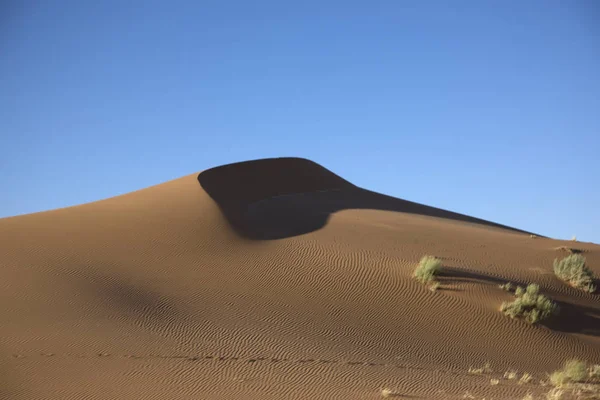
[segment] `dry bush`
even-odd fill
[[[596,291],[596,287],[593,283],[594,278],[591,269],[587,266],[585,257],[580,254],[571,254],[561,260],[555,259],[553,267],[555,275],[569,284],[586,292],[592,293]]]
[[[432,256],[425,256],[421,258],[421,259],[412,276],[420,282],[424,284],[434,281],[435,277],[441,270],[442,262],[438,259]]]
[[[504,302],[501,306],[501,310],[504,314],[513,318],[524,318],[528,323],[534,324],[542,320],[546,319],[555,314],[559,311],[558,305],[545,296],[539,293],[539,285],[535,284],[529,284],[526,289],[518,286],[515,291],[515,300],[511,302]]]

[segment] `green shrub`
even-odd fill
[[[422,283],[426,284],[434,280],[435,275],[439,273],[441,269],[442,264],[440,260],[432,256],[423,256],[413,274],[413,277]]]
[[[588,370],[586,362],[574,359],[565,362],[562,369],[554,372],[550,376],[550,381],[554,386],[559,387],[565,386],[566,384],[582,382],[592,375],[592,369]]]
[[[508,292],[511,292],[513,289],[513,284],[511,282],[507,282],[507,283],[499,285],[499,288]]]
[[[526,289],[518,286],[515,291],[515,300],[511,302],[506,302],[502,303],[501,310],[504,314],[513,318],[523,318],[529,323],[534,324],[549,317],[558,312],[558,306],[551,300],[545,296],[539,293],[539,285],[535,284],[529,284]]]
[[[562,371],[556,371],[551,374],[549,379],[550,379],[551,384],[556,387],[561,387],[568,383],[568,378],[564,372]]]
[[[596,287],[593,283],[593,273],[586,264],[586,259],[580,254],[572,254],[560,260],[556,259],[554,261],[554,272],[557,277],[575,287],[590,293],[595,292]]]
[[[574,359],[566,362],[563,367],[563,371],[570,380],[574,382],[580,382],[584,380],[588,377],[588,372],[586,362]]]

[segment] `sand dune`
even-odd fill
[[[355,186],[311,161],[291,158],[253,161],[214,168],[129,194],[89,204],[0,220],[0,295],[2,299],[0,334],[0,399],[378,399],[382,387],[389,387],[405,398],[459,399],[468,391],[474,398],[521,399],[527,391],[536,394],[548,391],[537,383],[567,358],[578,357],[600,364],[600,306],[598,294],[587,294],[562,283],[552,273],[552,259],[564,255],[558,246],[576,247],[583,252],[597,277],[600,273],[600,245],[537,238],[513,228],[371,192]],[[498,310],[501,302],[510,298],[497,284],[538,282],[545,293],[560,302],[563,313],[548,323],[534,326],[504,317]],[[410,277],[417,262],[426,253],[443,259],[442,289],[433,293]],[[501,377],[510,368],[534,374],[536,384],[519,385]],[[472,375],[467,369],[490,363],[493,373]],[[499,385],[489,385],[497,377]]]

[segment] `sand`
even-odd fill
[[[570,287],[553,276],[552,261],[567,254],[560,245],[582,251],[596,276],[600,276],[600,245],[530,236],[527,232],[363,190],[308,159],[284,158],[248,162],[219,167],[118,197],[64,209],[0,219],[0,399],[380,399],[382,388],[389,388],[401,398],[438,399],[521,399],[528,391],[537,396],[549,390],[538,383],[566,359],[576,357],[600,364],[600,297]],[[515,283],[539,282],[543,292],[561,303],[561,316],[535,326],[503,316],[499,304],[513,297],[497,286],[508,281]],[[420,258],[427,253],[443,260],[442,287],[434,293],[411,277]],[[521,385],[502,377],[508,369],[533,374],[533,382]],[[488,364],[492,372],[472,375],[467,370]]]

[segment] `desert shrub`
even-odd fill
[[[554,372],[550,376],[550,381],[555,387],[560,387],[567,385],[565,384],[582,382],[592,376],[592,369],[588,369],[586,362],[577,359],[573,359],[565,362],[562,369]]]
[[[572,360],[564,364],[563,370],[555,371],[550,377],[551,383],[556,386],[545,396],[549,400],[560,400],[567,391],[571,392],[573,399],[585,399],[589,400],[596,399],[600,399],[600,386],[598,381],[594,381],[591,377],[591,370],[586,370],[586,363],[578,360]]]
[[[590,293],[595,292],[596,287],[593,283],[593,273],[586,264],[586,259],[580,254],[572,254],[560,260],[556,259],[554,261],[554,272],[557,277],[575,287]]]
[[[562,371],[556,371],[551,374],[549,379],[550,379],[551,384],[556,387],[561,387],[568,383],[568,378],[564,372]]]
[[[440,273],[441,267],[441,260],[438,259],[432,256],[425,256],[421,258],[421,259],[413,274],[414,278],[423,283],[428,283],[434,280],[436,274]]]
[[[511,302],[506,302],[502,303],[501,310],[504,314],[512,318],[524,318],[528,323],[534,324],[549,317],[558,312],[558,306],[551,300],[545,296],[539,293],[539,285],[535,284],[529,284],[526,289],[518,286],[515,291],[515,300]]]
[[[508,292],[511,292],[513,289],[513,284],[511,282],[507,282],[507,283],[499,285],[499,288]]]

